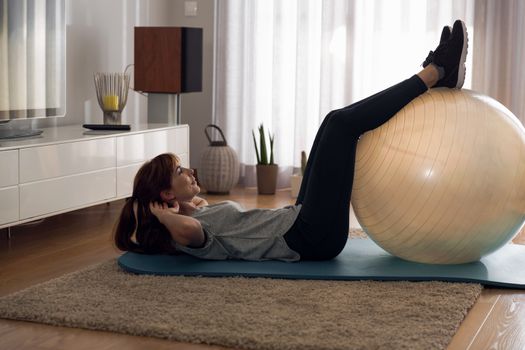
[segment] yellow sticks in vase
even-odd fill
[[[104,110],[109,111],[118,111],[119,109],[119,96],[115,95],[105,95],[107,96],[103,96],[103,102]]]

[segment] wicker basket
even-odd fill
[[[202,155],[201,160],[201,169],[199,169],[199,179],[202,186],[206,189],[208,193],[217,194],[226,194],[238,183],[240,166],[236,152],[232,148],[228,146],[222,130],[216,125],[210,124],[205,127],[205,134],[209,141],[209,145]],[[212,141],[208,133],[208,128],[214,128],[218,130],[222,138],[222,141]]]

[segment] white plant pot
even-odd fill
[[[297,198],[297,197],[299,193],[303,176],[301,175],[291,175],[291,194],[292,198]]]

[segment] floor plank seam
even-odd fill
[[[501,297],[501,295],[498,295],[496,300],[495,300],[486,316],[485,316],[478,329],[472,338],[466,349],[466,350],[470,350],[472,348],[471,347],[476,340],[481,330],[484,326],[488,319],[492,313],[497,303]]]

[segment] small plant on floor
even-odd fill
[[[270,147],[270,156],[268,161],[268,155],[266,139],[263,124],[261,124],[258,129],[259,133],[259,146],[258,146],[256,137],[254,132],[252,129],[252,133],[257,159],[256,171],[257,177],[258,194],[274,194],[276,189],[278,166],[274,162],[274,155],[273,151],[274,139],[274,135],[272,135],[268,132]]]
[[[269,139],[270,143],[270,158],[268,162],[268,154],[267,150],[265,134],[262,122],[258,129],[259,133],[259,137],[260,153],[259,148],[257,144],[256,137],[254,132],[252,129],[252,133],[257,159],[257,164],[262,165],[274,165],[274,154],[273,150],[274,140],[274,135],[271,135],[269,131],[268,132]]]

